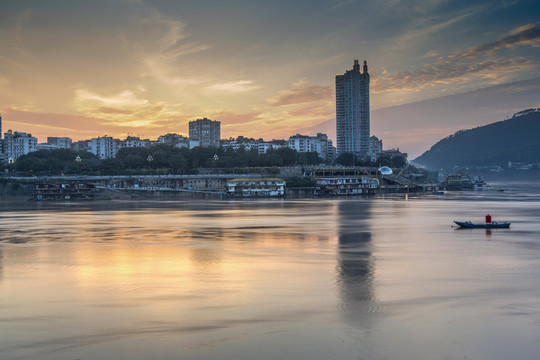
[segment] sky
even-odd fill
[[[484,124],[492,116],[495,122],[525,108],[540,107],[540,3],[534,1],[384,0],[363,1],[347,0],[230,1],[208,0],[20,0],[0,2],[0,110],[2,114],[2,130],[30,132],[42,142],[49,136],[67,136],[78,140],[107,135],[122,138],[131,135],[154,139],[163,134],[171,132],[187,135],[189,121],[204,117],[221,121],[222,138],[245,136],[268,140],[286,138],[297,133],[308,135],[325,132],[335,139],[335,76],[351,69],[354,59],[367,60],[371,77],[371,133],[383,139],[384,148],[397,147],[417,156],[438,140],[460,129]],[[467,98],[483,90],[482,110]],[[435,106],[442,98],[447,99],[438,116]],[[510,96],[491,96],[490,92],[506,92]],[[461,115],[453,117],[451,109],[459,109]]]

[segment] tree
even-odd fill
[[[283,161],[280,155],[276,154],[268,154],[270,155],[266,155],[264,159],[264,165],[267,166],[281,166],[283,162]]]
[[[178,173],[182,171],[187,169],[188,163],[187,159],[179,152],[178,153],[172,154],[170,155],[169,160],[169,164],[173,171],[173,172]]]
[[[293,149],[286,147],[282,147],[284,148],[274,149],[269,149],[266,154],[276,154],[280,156],[282,160],[282,166],[288,166],[295,165],[296,161],[297,151]]]
[[[390,160],[392,160],[393,166],[393,167],[398,168],[403,168],[406,164],[407,163],[404,157],[400,156],[395,156]]]
[[[122,172],[122,163],[119,159],[113,158],[109,158],[107,159],[103,159],[100,164],[101,172],[105,174],[118,174]]]
[[[316,165],[321,163],[322,162],[317,152],[300,152],[302,153],[298,153],[298,164],[305,165]]]
[[[350,166],[359,165],[359,162],[357,157],[352,153],[348,152],[344,152],[339,155],[336,159],[336,163],[340,164],[344,166]]]
[[[76,173],[81,164],[77,165],[75,159],[79,156],[82,162],[87,162],[91,159],[97,159],[94,155],[85,151],[78,152],[68,149],[56,149],[54,150],[41,150],[29,153],[21,156],[15,161],[14,168],[16,171],[31,173],[36,175],[41,174],[51,175],[58,174],[65,172],[72,173]]]
[[[391,158],[387,156],[380,156],[377,160],[377,162],[378,166],[382,166],[393,167],[394,164]]]
[[[130,154],[126,156],[121,161],[123,164],[123,168],[128,169],[137,169],[144,168],[146,164],[145,163],[145,159],[143,156],[134,154]]]

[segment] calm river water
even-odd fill
[[[540,190],[539,186],[505,185],[505,192],[485,191],[416,196],[406,195],[349,199],[161,202],[13,203],[0,202],[0,359],[132,359],[348,359],[452,360],[538,359],[540,355]],[[481,221],[487,212],[497,220],[512,220],[511,229],[491,230],[459,230],[452,226],[454,219]]]

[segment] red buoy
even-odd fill
[[[492,221],[492,219],[490,215],[488,213],[485,218],[485,220],[486,224],[490,224]]]

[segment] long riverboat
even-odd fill
[[[95,186],[91,184],[85,184],[57,183],[55,184],[37,184],[32,195],[32,199],[38,201],[48,201],[71,200],[94,199],[96,192]]]

